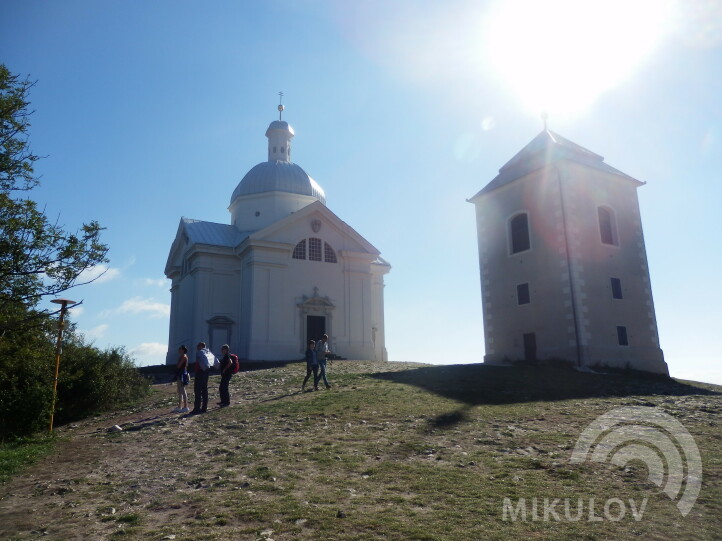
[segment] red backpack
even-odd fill
[[[232,364],[231,371],[232,375],[238,372],[240,368],[239,359],[237,355],[235,354],[229,354]]]

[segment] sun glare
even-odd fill
[[[537,113],[544,111],[560,114],[571,114],[581,111],[589,105],[602,93],[618,84],[632,73],[649,53],[657,46],[672,20],[672,2],[665,0],[508,0],[498,2],[487,22],[485,47],[491,64],[502,79],[520,98],[524,106]]]

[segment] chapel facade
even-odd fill
[[[613,367],[669,374],[660,346],[638,201],[636,189],[643,183],[606,164],[604,158],[549,130],[545,129],[499,170],[499,174],[470,200],[475,206],[476,213],[485,343],[484,363],[501,364],[522,360],[530,362],[545,359],[566,360],[580,368]]]
[[[204,340],[216,354],[224,343],[242,359],[257,361],[292,360],[302,358],[308,339],[318,340],[323,333],[328,334],[330,350],[348,359],[387,360],[384,326],[384,277],[391,269],[377,249],[327,207],[324,190],[301,167],[291,161],[291,140],[295,134],[289,123],[279,120],[271,122],[266,132],[268,140],[268,159],[252,168],[237,185],[230,198],[230,225],[182,218],[168,256],[165,273],[172,282],[167,364],[176,363],[178,346],[185,344],[192,351],[196,343]]]

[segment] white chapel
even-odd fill
[[[216,354],[225,342],[242,359],[257,361],[295,360],[303,357],[307,341],[328,333],[330,350],[348,359],[386,360],[384,325],[384,276],[391,268],[376,248],[328,208],[324,191],[301,167],[291,161],[291,141],[294,136],[294,129],[279,116],[279,120],[271,122],[265,134],[268,139],[268,159],[250,169],[233,191],[230,200],[230,225],[182,218],[165,267],[165,275],[172,280],[168,364],[176,363],[178,347],[183,344],[192,350],[199,341],[205,341]]]
[[[604,158],[545,128],[499,170],[499,174],[470,200],[476,207],[477,227],[486,354],[485,363],[502,364],[520,360],[531,362],[544,359],[564,360],[580,368],[611,367],[669,374],[660,346],[637,193],[643,183],[605,163]]]

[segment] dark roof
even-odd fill
[[[638,183],[643,184],[632,177],[606,164],[603,157],[549,130],[543,130],[513,157],[499,170],[499,174],[480,191],[470,199],[472,201],[478,197],[497,189],[552,163],[563,159],[576,162],[598,170],[619,176]]]

